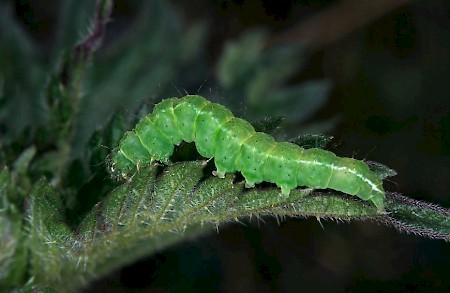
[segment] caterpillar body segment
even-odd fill
[[[251,124],[244,120],[236,117],[224,106],[210,102],[202,97],[194,95],[189,95],[182,98],[173,98],[165,100],[156,105],[152,113],[142,119],[133,130],[126,133],[107,160],[109,172],[116,178],[128,178],[141,166],[155,160],[167,163],[174,150],[174,145],[179,145],[182,141],[194,142],[199,154],[207,158],[214,158],[216,168],[215,175],[222,177],[227,173],[240,171],[246,181],[246,185],[251,187],[264,181],[273,183],[280,187],[283,194],[287,195],[293,189],[299,186],[305,186],[315,188],[329,188],[343,192],[373,203],[379,211],[383,211],[385,197],[381,179],[372,172],[364,162],[349,158],[342,158],[329,151],[315,148],[304,149],[295,144],[286,142],[277,142],[269,135],[255,130]]]
[[[218,132],[220,127],[225,123],[229,121],[234,117],[232,113],[228,109],[221,105],[213,103],[210,103],[206,106],[205,106],[199,114],[196,120],[196,125],[195,144],[198,151],[201,156],[208,158],[214,157],[216,150]]]

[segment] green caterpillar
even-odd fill
[[[372,172],[364,162],[353,159],[337,157],[334,153],[316,148],[304,149],[295,144],[284,142],[277,142],[270,135],[255,131],[251,124],[242,119],[234,117],[230,110],[219,104],[213,103],[200,96],[190,95],[181,98],[172,98],[164,100],[156,105],[152,113],[142,119],[133,130],[127,132],[107,159],[108,169],[112,176],[118,178],[128,178],[141,166],[155,160],[167,163],[174,150],[174,145],[179,145],[182,141],[194,142],[200,155],[207,158],[214,158],[216,168],[215,175],[222,178],[226,173],[238,171],[242,173],[248,187],[252,187],[256,184],[265,181],[273,183],[280,187],[283,195],[288,195],[291,190],[299,186],[306,186],[314,188],[331,188],[372,202],[380,211],[384,211],[385,194],[382,185],[382,179]]]

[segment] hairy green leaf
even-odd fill
[[[16,194],[13,191],[13,185],[10,174],[6,168],[0,174],[0,291],[4,290],[23,281],[25,272],[26,258],[26,252],[24,243],[25,237],[22,232],[22,217],[21,212],[15,204],[12,197]]]
[[[394,193],[388,193],[387,196],[388,201],[386,207],[389,214],[383,217],[383,222],[396,228],[401,231],[421,236],[437,239],[442,239],[450,243],[450,209],[446,209],[434,204],[416,200]]]
[[[383,164],[377,162],[371,161],[365,161],[365,162],[374,173],[378,176],[383,179],[397,175],[397,172],[394,170]]]
[[[253,126],[257,132],[264,132],[273,135],[278,128],[279,128],[281,124],[284,119],[283,117],[274,117],[270,116],[272,117],[265,117],[265,118],[252,123]]]
[[[325,148],[329,142],[333,139],[333,137],[329,135],[309,134],[304,134],[306,135],[301,135],[297,137],[290,140],[290,142],[294,143],[306,149],[311,148],[320,148],[325,149]]]
[[[241,218],[269,215],[278,216],[312,216],[320,218],[361,219],[378,217],[378,213],[374,206],[334,192],[326,193],[315,192],[311,189],[296,189],[287,196],[281,195],[279,188],[261,188],[245,189],[243,182],[234,182],[233,176],[229,175],[224,179],[205,175],[204,170],[207,165],[205,161],[177,163],[169,167],[163,167],[156,165],[145,167],[135,174],[130,181],[126,182],[110,193],[106,198],[96,205],[74,232],[65,222],[64,209],[55,191],[44,180],[38,183],[31,193],[28,213],[31,226],[32,258],[32,274],[37,285],[48,286],[63,291],[80,286],[144,255],[151,254],[172,244],[208,231],[221,224]]]

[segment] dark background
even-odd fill
[[[335,137],[334,148],[339,150],[339,155],[366,158],[386,164],[399,172],[386,186],[388,190],[449,207],[450,104],[449,61],[450,48],[448,8],[448,1],[413,1],[385,14],[328,44],[319,46],[313,50],[305,70],[298,77],[298,82],[314,78],[330,78],[334,85],[329,101],[312,120],[328,117],[340,112],[340,121],[330,133]],[[92,284],[87,292],[107,291],[112,292],[216,291],[235,292],[305,291],[332,292],[448,292],[450,288],[450,245],[442,241],[430,240],[397,232],[390,228],[367,222],[346,223],[311,219],[287,219],[280,221],[269,217],[258,221],[244,221],[245,225],[235,224],[221,227],[218,234],[213,233],[195,241],[177,246],[136,263]],[[209,27],[204,58],[213,79],[214,65],[227,40],[235,38],[249,28],[262,25],[270,29],[273,37],[285,32],[312,16],[322,12],[338,1],[234,1],[172,1],[187,23],[196,19],[208,20]],[[52,5],[50,1],[23,1],[14,1],[16,13],[26,29],[43,51],[52,43],[59,5]],[[115,1],[113,20],[108,29],[114,31],[125,27],[139,8],[139,1]]]

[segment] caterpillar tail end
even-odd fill
[[[369,200],[375,205],[377,209],[380,214],[384,214],[386,213],[385,206],[385,198],[383,197],[373,197]]]

